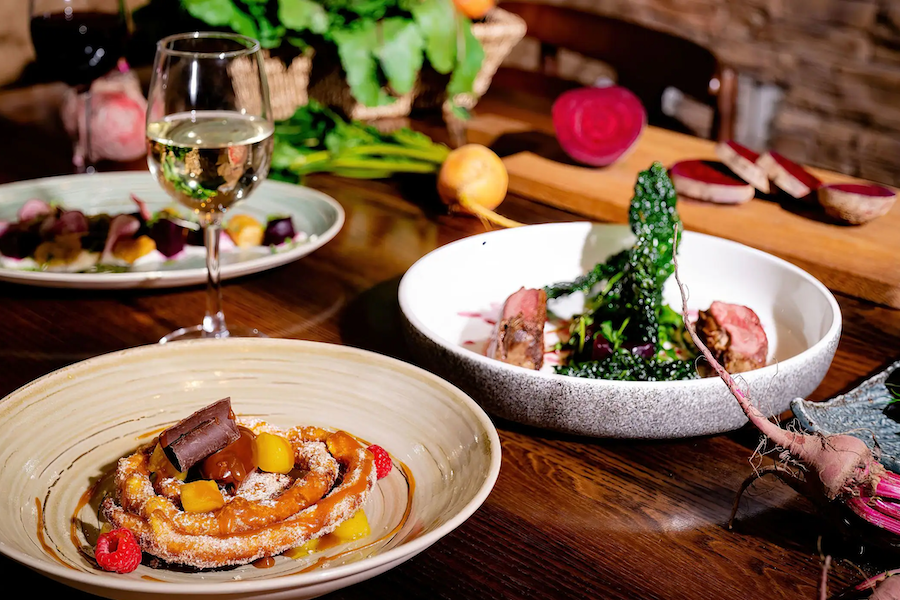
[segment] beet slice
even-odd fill
[[[565,92],[557,98],[552,107],[552,119],[559,144],[570,157],[583,164],[598,167],[607,166],[615,162],[635,146],[647,124],[647,114],[639,99],[628,89],[618,86],[581,88]]]
[[[895,203],[897,192],[884,186],[864,183],[838,183],[823,185],[818,188],[818,199],[828,215],[845,223],[857,225],[866,223],[887,213]]]
[[[678,194],[695,199],[724,204],[742,204],[753,198],[755,194],[755,190],[753,186],[738,179],[723,165],[714,161],[694,160],[677,162],[670,169],[670,176]]]
[[[763,170],[774,185],[796,199],[802,199],[811,197],[812,192],[816,190],[822,185],[820,180],[808,172],[804,168],[776,152],[767,152],[760,156],[756,163]]]
[[[168,218],[162,217],[157,220],[150,228],[149,233],[149,237],[155,241],[158,252],[159,251],[169,259],[183,250],[185,246],[188,233],[189,230]]]
[[[293,239],[295,235],[295,230],[290,216],[273,218],[268,220],[264,234],[263,241],[263,246],[278,245]]]
[[[757,163],[760,154],[734,141],[725,141],[716,145],[716,156],[739,177],[763,193],[769,193],[770,188],[768,175]]]

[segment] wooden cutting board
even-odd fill
[[[741,206],[726,206],[687,200],[679,201],[679,211],[687,229],[730,239],[781,257],[808,271],[833,290],[895,308],[900,308],[900,202],[887,215],[861,226],[845,226],[828,222],[819,208],[792,199],[788,201],[759,198],[754,199]],[[614,165],[603,168],[588,168],[567,163],[553,137],[549,122],[535,126],[524,121],[492,114],[473,116],[468,125],[467,140],[493,147],[503,156],[510,176],[510,192],[599,221],[625,222],[637,174],[657,160],[667,166],[685,159],[716,159],[713,142],[649,126],[634,150]],[[855,181],[851,177],[823,170],[809,169],[824,182]]]

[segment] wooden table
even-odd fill
[[[844,544],[808,502],[780,484],[759,483],[743,501],[734,531],[725,528],[736,488],[751,471],[750,458],[758,438],[752,431],[682,441],[636,442],[576,438],[497,421],[504,453],[501,473],[492,494],[470,520],[418,557],[380,576],[329,596],[336,599],[409,598],[433,599],[518,598],[654,598],[663,599],[814,598],[822,567],[821,548],[835,557],[828,584],[832,593],[859,580],[862,572],[872,573],[900,563]],[[232,322],[254,325],[273,336],[347,344],[415,361],[400,339],[397,297],[398,280],[415,260],[442,244],[483,231],[478,220],[441,214],[428,189],[408,189],[395,182],[360,182],[319,175],[307,183],[335,197],[347,211],[347,225],[336,239],[312,255],[285,267],[225,284],[226,313]],[[204,305],[203,288],[166,291],[102,292],[53,290],[0,284],[0,396],[53,369],[100,354],[154,341],[175,328],[199,321]],[[68,144],[53,122],[60,88],[47,86],[0,94],[0,135],[5,140],[0,180],[9,181],[68,171]],[[812,398],[825,399],[850,387],[897,357],[900,343],[900,312],[838,293],[845,329],[832,369]],[[7,584],[22,580],[28,595],[80,598],[85,596],[0,557],[0,569]],[[501,208],[507,216],[529,223],[576,220],[580,217],[511,195]],[[483,104],[521,119],[547,119],[528,97],[497,94]]]

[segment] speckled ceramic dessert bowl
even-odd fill
[[[0,401],[0,552],[56,580],[91,593],[115,599],[184,598],[312,598],[375,576],[411,558],[463,523],[486,500],[500,469],[500,443],[488,416],[463,392],[422,369],[376,354],[339,346],[290,340],[237,339],[183,342],[143,347],[101,356],[61,369],[24,387]],[[272,568],[260,569],[251,565],[205,572],[152,568],[145,563],[132,573],[121,575],[98,570],[80,549],[97,529],[96,507],[89,505],[78,511],[79,499],[122,456],[128,454],[149,437],[201,407],[228,395],[238,417],[253,417],[286,427],[304,424],[343,429],[371,443],[380,444],[413,475],[408,479],[398,467],[377,483],[364,506],[372,533],[366,538],[297,560],[280,555]],[[74,537],[69,527],[75,517]]]
[[[465,390],[491,414],[525,424],[588,436],[650,439],[687,437],[725,432],[740,427],[747,421],[719,378],[666,382],[624,382],[583,379],[557,375],[547,368],[539,372],[495,361],[476,351],[490,335],[492,325],[475,315],[495,310],[519,287],[539,287],[576,278],[608,256],[632,245],[633,237],[627,226],[580,223],[534,225],[473,236],[434,250],[411,267],[400,283],[399,297],[406,333],[420,363]],[[825,377],[839,340],[841,327],[840,309],[831,293],[811,275],[784,261],[744,245],[688,231],[683,238],[679,255],[680,274],[689,291],[691,309],[705,309],[715,300],[747,305],[758,314],[769,339],[769,365],[740,375],[755,401],[767,415],[786,411],[792,398],[808,396]],[[573,297],[548,306],[562,316],[582,310],[580,298]],[[670,278],[664,291],[665,302],[680,311],[681,303],[674,277]]]

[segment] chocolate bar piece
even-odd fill
[[[232,411],[230,397],[218,401],[194,413],[161,433],[159,439],[160,444],[169,460],[178,471],[185,471],[208,456],[221,450],[239,438],[240,434]]]

